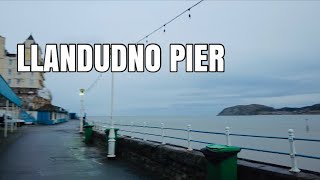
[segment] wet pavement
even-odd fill
[[[52,126],[36,126],[24,127],[19,130],[21,135],[12,142],[8,143],[0,152],[0,180],[9,180],[30,179],[35,180],[52,179],[56,180],[69,179],[67,180],[78,179],[93,179],[97,180],[102,179],[155,179],[152,175],[136,168],[129,164],[118,160],[108,160],[106,157],[106,153],[93,146],[86,146],[83,142],[83,138],[78,132],[78,121],[68,121],[70,122]]]

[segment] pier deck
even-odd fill
[[[87,146],[83,143],[83,139],[79,134],[77,130],[79,121],[69,121],[69,122],[53,126],[36,126],[22,127],[14,134],[7,135],[13,137],[10,143],[3,141],[3,136],[0,137],[2,145],[0,147],[0,179],[14,179],[16,180],[21,179],[68,179],[96,179],[156,179],[152,175],[142,171],[125,162],[117,160],[107,160],[105,153],[95,147]]]

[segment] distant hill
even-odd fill
[[[221,111],[218,115],[218,116],[239,115],[288,115],[309,114],[320,114],[320,104],[316,104],[311,106],[307,106],[299,108],[294,108],[286,107],[278,109],[271,107],[263,105],[256,104],[252,104],[250,105],[239,105],[226,108]]]

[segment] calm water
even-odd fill
[[[228,126],[231,128],[231,133],[258,135],[275,136],[288,137],[288,129],[294,129],[295,133],[295,137],[302,138],[320,139],[320,115],[283,115],[279,116],[271,115],[266,116],[226,116],[204,117],[114,117],[115,123],[128,124],[133,121],[135,125],[143,125],[144,122],[151,126],[159,126],[162,121],[166,127],[183,128],[187,128],[187,124],[191,124],[193,130],[198,130],[218,132],[224,132],[225,127]],[[231,145],[253,148],[277,151],[286,152],[290,152],[288,140],[267,139],[244,137],[237,137],[231,136]],[[239,157],[249,159],[288,166],[290,166],[290,157],[288,156],[242,150],[239,155]],[[307,142],[295,141],[297,153],[316,156],[320,156],[320,142]],[[226,140],[225,135],[216,135],[192,133],[192,139],[216,143],[225,144]],[[320,160],[302,158],[298,158],[298,164],[301,169],[306,169],[320,172]],[[166,130],[165,135],[186,138],[187,138],[186,132]],[[107,117],[89,117],[88,120],[92,120],[103,123],[110,123],[110,119]],[[166,142],[180,145],[187,146],[187,142],[183,141],[171,139],[166,139]],[[157,129],[148,129],[147,133],[161,134],[161,130]],[[204,147],[204,144],[194,143],[192,145],[194,149],[200,149]],[[160,141],[160,138],[151,136],[147,139]],[[144,132],[142,128],[135,128],[132,130]],[[143,136],[135,133],[135,137],[141,137]],[[129,126],[124,128],[125,129],[130,130]],[[130,134],[122,132],[122,134]]]

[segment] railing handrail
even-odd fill
[[[234,133],[230,133],[230,136],[237,136],[248,137],[259,138],[274,139],[278,139],[287,140],[288,138],[289,137],[273,136],[258,135],[244,134]],[[142,127],[148,128],[161,129],[161,127],[159,126],[149,126],[135,125],[119,124],[120,123],[114,125],[123,126],[131,127],[131,126],[135,127],[139,127],[144,128]],[[223,132],[204,131],[202,131],[204,130],[191,130],[191,132],[202,133],[220,135],[225,135],[225,133]],[[320,142],[320,139],[316,139],[300,138],[294,138],[295,140],[300,141],[305,141]],[[187,131],[187,129],[176,128],[172,128],[166,127],[163,129],[172,130],[183,131]],[[109,123],[104,123],[107,124],[111,124]]]
[[[243,134],[231,133],[230,132],[230,136],[240,136],[245,137],[260,138],[273,139],[277,139],[288,140],[288,137],[271,136],[257,135]],[[320,140],[319,141],[320,143]]]
[[[316,142],[320,142],[320,139],[315,139],[301,138],[294,138],[294,140],[301,141],[305,141]]]
[[[291,154],[289,153],[277,151],[267,150],[252,148],[245,147],[239,146],[241,149],[253,151],[260,152],[270,153],[274,154],[289,155]],[[122,130],[120,128],[120,131],[129,132],[131,133],[144,134],[155,136],[161,137],[161,135],[150,133],[145,133],[136,131]],[[297,154],[297,156],[302,157],[312,158],[316,159],[320,159],[320,157],[312,156],[307,155]],[[192,140],[190,141],[204,144],[214,144],[216,143],[202,141],[196,140]],[[188,139],[184,138],[182,138],[170,136],[164,136],[164,137],[173,139],[184,140],[184,141]],[[160,141],[155,141],[158,142]]]
[[[305,158],[316,159],[320,160],[320,157],[316,156],[307,155],[301,154],[296,154],[297,157],[301,157]]]
[[[191,130],[191,132],[203,133],[210,134],[223,135],[225,135],[225,133],[217,132],[208,131],[196,130]]]
[[[238,136],[247,137],[258,138],[275,139],[288,140],[288,137],[274,136],[257,135],[247,134],[231,133],[228,135],[233,136]],[[151,126],[133,125],[123,124],[115,123],[114,125],[129,127],[133,127],[148,128],[161,129],[161,127],[159,126]],[[204,130],[189,130],[192,132],[209,134],[220,135],[225,135],[225,133],[223,132],[204,131],[202,131]],[[294,140],[301,141],[320,142],[320,139],[299,138],[297,138],[295,137]],[[187,129],[175,128],[164,127],[163,129],[170,130],[183,131],[187,131]],[[100,122],[98,123],[111,125],[111,123],[105,122]]]
[[[162,141],[159,143],[165,144],[164,139],[165,138],[175,139],[189,142],[188,143],[188,150],[192,150],[190,142],[194,142],[204,144],[215,144],[215,143],[198,140],[190,139],[190,132],[197,133],[201,133],[217,135],[225,135],[227,140],[227,145],[231,145],[230,136],[248,137],[253,138],[277,139],[282,140],[289,140],[290,144],[290,152],[284,152],[269,150],[246,147],[239,146],[241,149],[251,151],[259,152],[276,154],[285,155],[289,155],[292,161],[292,167],[289,171],[296,172],[300,172],[297,166],[296,157],[315,159],[320,160],[320,156],[315,156],[304,154],[299,154],[295,152],[295,147],[294,142],[295,140],[299,141],[316,142],[320,142],[320,139],[296,138],[293,134],[294,131],[290,128],[288,132],[290,137],[270,136],[258,135],[244,134],[234,133],[230,133],[230,128],[226,126],[225,132],[215,132],[209,131],[195,130],[191,129],[191,125],[184,129],[178,128],[164,127],[164,123],[161,123],[161,126],[147,126],[145,121],[143,124],[145,125],[136,125],[132,121],[130,125],[126,124],[122,124],[118,123],[113,125],[116,125],[125,127],[129,127],[132,129],[130,130],[118,129],[121,131],[131,133],[131,137],[133,138],[133,133],[144,135],[143,141],[146,141],[146,135],[151,136],[162,137]],[[183,131],[188,133],[188,138],[175,137],[166,135],[164,135],[164,130]],[[146,128],[161,129],[162,132],[161,135],[159,134],[150,133],[146,132]],[[134,131],[132,127],[139,128],[144,128],[144,131]],[[104,122],[97,122],[103,125],[102,127],[107,124],[109,125],[112,123]],[[155,141],[158,142],[160,141]]]

